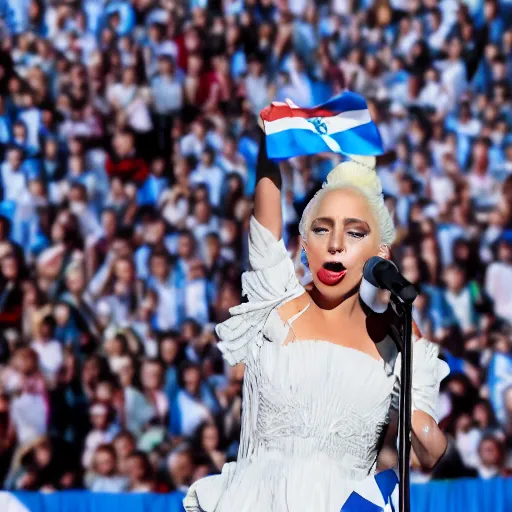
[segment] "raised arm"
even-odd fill
[[[265,135],[262,130],[260,141],[259,151],[257,163],[255,195],[254,202],[254,215],[258,222],[271,232],[275,236],[278,241],[281,238],[282,234],[281,188],[282,182],[280,170],[278,164],[268,159],[267,155]]]

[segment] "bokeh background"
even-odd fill
[[[247,230],[255,182],[259,111],[272,101],[290,98],[301,106],[313,106],[348,88],[365,96],[389,153],[378,168],[389,206],[395,213],[399,235],[393,254],[405,277],[421,288],[414,316],[424,335],[439,343],[453,373],[443,384],[437,411],[451,444],[444,460],[431,474],[413,470],[413,482],[468,477],[509,476],[512,466],[512,133],[512,0],[52,0],[0,0],[0,484],[7,490],[45,490],[85,489],[107,492],[185,492],[191,483],[236,458],[240,428],[242,367],[229,368],[220,357],[214,328],[241,299],[240,276],[247,263]],[[298,224],[303,207],[339,159],[331,153],[282,163],[285,239],[301,280],[308,282],[307,270],[301,265]],[[396,464],[392,428],[379,462],[381,469]]]

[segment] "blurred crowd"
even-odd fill
[[[251,213],[259,133],[257,113],[272,101],[290,98],[302,107],[318,104],[348,88],[365,96],[388,151],[378,167],[389,206],[395,213],[399,236],[392,253],[407,279],[421,288],[414,316],[425,336],[440,343],[453,372],[443,385],[439,403],[441,425],[451,439],[447,457],[431,474],[414,471],[414,479],[506,476],[512,467],[512,369],[489,378],[498,358],[506,369],[511,354],[512,290],[512,0],[0,0],[0,481],[5,489],[87,489],[94,491],[185,491],[192,482],[236,458],[240,425],[243,368],[226,366],[217,348],[214,328],[241,299],[240,276],[246,266],[248,221]],[[285,240],[304,285],[309,277],[301,262],[298,223],[303,208],[339,158],[331,154],[293,159],[282,164]],[[381,468],[397,462],[391,441],[381,451]]]

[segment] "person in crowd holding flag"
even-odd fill
[[[383,510],[398,497],[396,472],[390,470],[375,475],[380,445],[397,406],[400,387],[400,354],[387,329],[386,293],[374,290],[373,315],[359,298],[368,283],[362,279],[364,263],[374,255],[389,259],[395,232],[392,218],[385,205],[380,181],[376,173],[376,155],[383,153],[380,137],[363,97],[346,92],[318,108],[302,109],[290,102],[273,104],[261,112],[265,133],[260,146],[253,214],[249,229],[249,269],[242,277],[243,294],[248,300],[230,310],[231,317],[216,327],[220,349],[229,364],[245,363],[243,419],[238,461],[225,464],[220,475],[209,476],[192,485],[183,503],[187,512],[236,512],[260,510],[276,512]],[[304,209],[299,228],[302,238],[303,254],[312,276],[312,286],[306,290],[299,282],[282,238],[281,175],[276,160],[327,151],[343,154],[350,158],[330,171],[323,186]],[[413,460],[420,466],[433,468],[446,449],[447,442],[436,421],[435,408],[440,382],[448,373],[447,365],[438,358],[438,346],[421,337],[416,327],[413,348],[412,423]]]

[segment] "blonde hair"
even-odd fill
[[[308,228],[308,220],[314,208],[325,193],[334,189],[347,188],[355,189],[364,195],[370,206],[380,229],[381,244],[389,246],[394,242],[396,234],[393,219],[384,201],[381,182],[376,171],[376,158],[371,156],[362,156],[350,155],[350,159],[340,164],[330,171],[322,187],[309,202],[302,215],[299,226],[299,232],[305,241]]]

